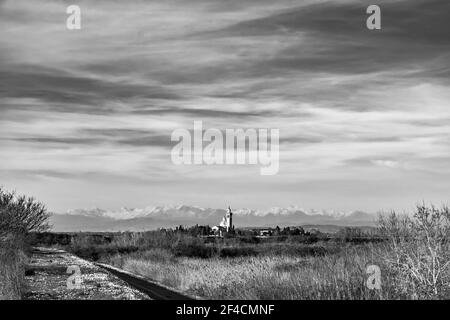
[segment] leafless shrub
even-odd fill
[[[50,215],[47,211],[45,205],[36,201],[33,197],[18,196],[13,192],[7,192],[0,188],[0,239],[6,240],[6,238],[22,236],[30,232],[36,231],[39,232],[47,230],[49,228],[48,219]]]
[[[388,246],[383,254],[384,260],[399,281],[398,290],[412,298],[419,299],[433,299],[448,298],[450,291],[450,244],[449,240],[450,232],[450,212],[448,206],[440,209],[433,206],[424,205],[418,205],[413,216],[399,215],[394,212],[386,216],[380,216],[379,221],[380,232],[388,239]]]
[[[28,233],[35,231],[46,231],[49,227],[48,222],[49,214],[43,204],[30,197],[22,196],[18,196],[13,192],[7,192],[0,188],[0,300],[7,299],[20,299],[23,290],[24,282],[24,266],[26,259],[25,252],[25,239]]]

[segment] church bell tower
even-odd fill
[[[232,216],[233,214],[231,210],[230,206],[228,206],[227,215],[226,214],[227,222],[227,227],[226,225],[227,232],[229,232],[233,230],[234,228],[233,229]]]

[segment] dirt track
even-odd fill
[[[26,269],[26,288],[25,299],[34,300],[83,300],[87,299],[92,300],[100,299],[115,300],[145,300],[149,299],[166,300],[181,300],[192,299],[179,293],[154,283],[150,282],[145,279],[107,265],[99,264],[95,264],[75,256],[65,251],[49,248],[35,248]],[[68,278],[73,274],[68,272],[69,266],[76,266],[80,271],[80,277],[81,284],[75,288],[68,288]]]
[[[107,270],[119,278],[125,281],[133,287],[146,294],[153,299],[158,300],[192,300],[192,298],[164,287],[160,285],[153,283],[124,271],[113,267],[102,264],[96,264],[99,266]]]

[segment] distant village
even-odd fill
[[[265,237],[278,236],[299,236],[303,235],[308,236],[312,234],[320,234],[319,230],[314,229],[306,231],[301,226],[279,228],[280,226],[263,228],[255,228],[249,227],[236,229],[233,223],[233,213],[230,207],[228,207],[227,212],[218,225],[212,227],[208,226],[201,226],[197,225],[190,227],[179,226],[175,228],[175,231],[184,231],[192,235],[206,237],[222,237],[245,236]]]
[[[243,237],[266,238],[284,237],[291,236],[303,237],[316,240],[330,238],[332,233],[332,238],[339,237],[347,240],[356,239],[374,238],[375,229],[370,227],[339,227],[331,232],[326,232],[319,230],[319,226],[316,228],[312,227],[292,226],[288,226],[280,228],[279,226],[271,227],[249,227],[235,228],[233,221],[233,212],[229,206],[226,213],[218,225],[210,227],[198,225],[187,227],[181,225],[173,229],[159,229],[162,231],[171,231],[186,233],[190,235],[205,238],[222,238]]]

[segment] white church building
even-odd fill
[[[223,218],[218,226],[216,226],[212,227],[212,231],[217,235],[219,236],[223,236],[224,232],[229,233],[234,231],[234,227],[233,225],[232,218],[233,214],[230,207],[228,207],[226,215]]]

